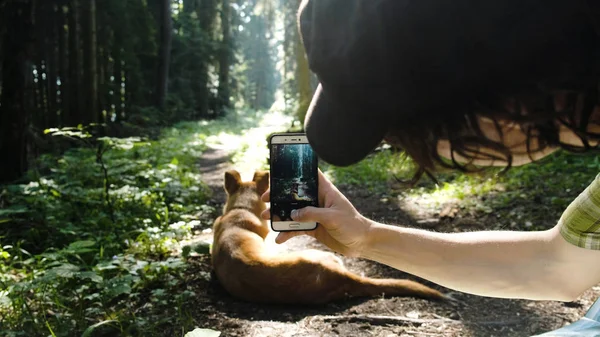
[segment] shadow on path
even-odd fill
[[[468,336],[486,337],[493,336],[523,337],[557,328],[578,318],[598,291],[591,291],[572,305],[555,302],[540,302],[500,299],[458,294],[459,299],[468,305],[461,308],[455,308],[434,302],[411,298],[394,298],[384,297],[369,299],[353,299],[315,307],[291,305],[269,305],[243,302],[229,296],[214,278],[205,278],[211,270],[210,256],[203,255],[190,260],[190,284],[195,290],[197,311],[193,318],[197,325],[222,331],[222,336],[430,336],[447,336],[451,337]],[[456,223],[447,224],[437,219],[417,219],[413,213],[397,204],[386,200],[385,196],[368,194],[355,187],[351,188],[340,188],[364,215],[383,222],[448,231],[467,230]],[[223,187],[223,175],[226,170],[236,168],[230,161],[231,155],[228,151],[217,148],[208,148],[198,163],[203,180],[213,191],[212,203],[219,213],[226,197]],[[372,261],[341,257],[350,271],[368,276],[377,277],[410,278],[433,286],[444,291],[448,290],[395,269]],[[307,237],[297,237],[283,245],[283,250],[299,250],[309,248],[328,250],[312,239]],[[396,323],[350,319],[357,316],[365,318],[375,316],[404,317],[417,317],[422,323]],[[436,322],[441,318],[454,320],[450,324]],[[484,219],[473,219],[474,223]]]
[[[203,154],[199,161],[199,168],[203,181],[212,190],[212,202],[216,205],[222,205],[226,197],[226,194],[223,188],[224,172],[233,168],[230,160],[232,155],[227,151],[219,148],[209,147]]]

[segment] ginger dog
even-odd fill
[[[450,299],[438,291],[413,281],[392,279],[377,279],[359,276],[345,269],[340,259],[332,253],[316,250],[309,250],[279,254],[269,253],[266,248],[265,239],[270,230],[267,222],[260,218],[261,213],[267,207],[259,198],[269,188],[269,173],[265,171],[256,172],[252,182],[242,182],[240,175],[236,170],[225,172],[225,181],[224,186],[228,196],[223,215],[216,219],[213,227],[214,237],[212,252],[212,263],[218,279],[223,286],[232,296],[248,301],[270,303],[319,304],[351,297],[379,296],[383,294],[390,296],[412,296],[437,300]]]

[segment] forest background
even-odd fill
[[[348,331],[333,323],[315,325],[313,318],[322,313],[313,309],[258,307],[240,303],[219,292],[210,275],[210,228],[224,200],[221,184],[223,170],[231,167],[248,171],[267,168],[266,138],[274,131],[299,130],[318,80],[310,73],[295,21],[300,0],[0,0],[0,336],[183,336],[198,327],[217,329],[229,335],[243,334],[251,326],[261,335],[279,335],[300,328],[296,334],[361,335],[377,322],[346,322]],[[600,170],[600,159],[594,155],[572,155],[561,152],[539,163],[508,171],[490,170],[471,175],[449,172],[439,173],[436,182],[425,178],[410,189],[398,182],[411,178],[415,167],[405,154],[382,144],[363,162],[344,169],[321,164],[321,169],[343,190],[364,214],[379,220],[441,231],[492,229],[538,230],[553,226],[566,206],[590,183]],[[444,330],[448,336],[521,336],[570,323],[581,315],[600,288],[584,296],[577,305],[527,303],[471,298],[476,319],[495,306],[497,324],[473,325],[457,320]],[[343,310],[335,304],[325,309],[343,318],[358,311],[381,315],[391,311],[414,318],[415,307],[430,315],[455,315],[416,300],[375,299],[370,302],[350,303]],[[346,261],[355,271],[376,276],[408,277],[374,263]],[[389,327],[389,320],[381,324],[396,335],[416,329],[429,336],[437,323]],[[525,312],[518,321],[505,318],[518,312]],[[538,323],[537,314],[555,319]],[[512,335],[496,331],[515,328]],[[311,322],[313,328],[298,322]]]

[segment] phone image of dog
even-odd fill
[[[415,281],[400,279],[379,279],[360,276],[349,271],[344,267],[341,260],[333,253],[312,249],[281,254],[274,254],[266,248],[265,240],[270,230],[267,222],[259,216],[267,207],[260,197],[269,188],[269,171],[256,171],[252,181],[242,182],[240,174],[234,170],[225,172],[224,186],[227,196],[222,215],[215,220],[213,227],[212,263],[217,278],[228,293],[237,298],[251,302],[291,304],[320,304],[351,297],[400,296],[411,296],[434,300],[446,300],[450,299],[438,291]]]

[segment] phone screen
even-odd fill
[[[318,160],[316,155],[309,144],[271,144],[271,213],[272,221],[292,221],[290,214],[292,210],[308,206],[318,206]]]

